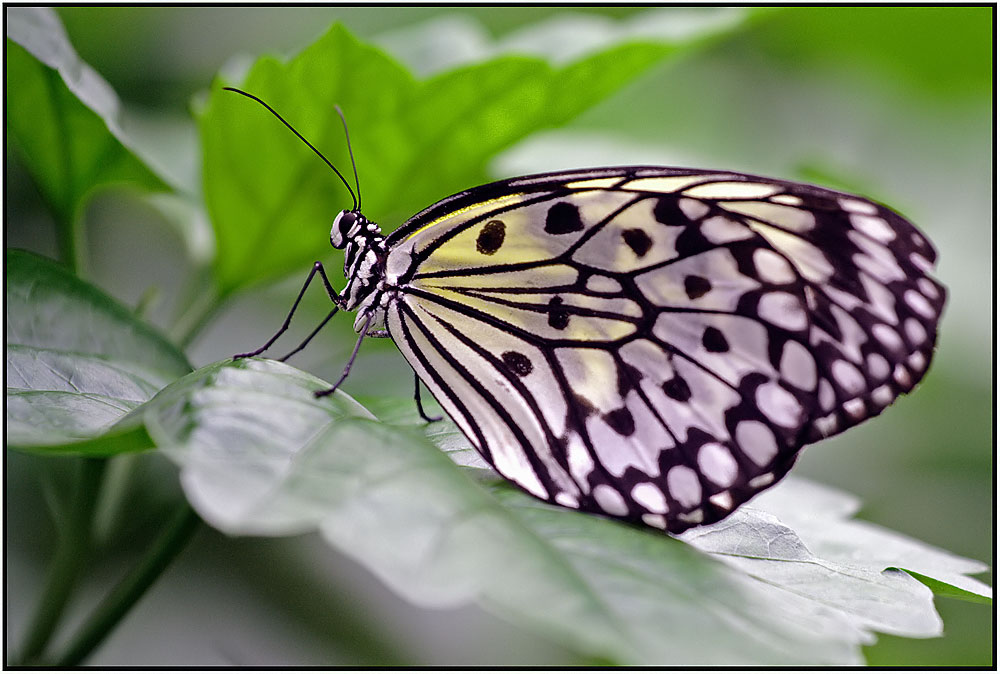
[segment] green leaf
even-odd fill
[[[263,57],[252,68],[241,87],[267,101],[353,181],[341,124],[332,106],[339,103],[349,121],[366,214],[389,231],[422,208],[456,191],[487,181],[486,163],[494,154],[534,132],[563,123],[678,50],[673,45],[649,41],[614,46],[558,68],[539,58],[506,56],[444,72],[421,81],[379,49],[358,40],[340,25],[334,25],[323,37],[287,63]],[[301,142],[290,135],[268,112],[243,97],[215,89],[199,122],[204,148],[204,193],[219,245],[216,271],[223,295],[255,282],[300,269],[326,252],[326,233],[337,212],[352,205],[342,185]]]
[[[93,286],[83,282],[56,263],[24,251],[6,250],[6,417],[8,446],[34,451],[109,454],[129,449],[145,449],[151,445],[134,422],[116,428],[105,445],[99,437],[162,387],[191,369],[185,357],[153,328],[137,319],[133,313]]]
[[[126,184],[143,190],[164,191],[169,187],[136,153],[120,119],[120,102],[111,87],[75,53],[55,13],[49,8],[10,7],[7,11],[6,75],[7,79],[6,115],[8,132],[23,161],[55,215],[69,261],[76,245],[74,227],[85,203],[95,189],[115,184]]]
[[[922,574],[909,569],[901,569],[926,585],[938,596],[947,597],[982,604],[992,605],[992,591],[989,591],[989,596],[981,592],[970,591],[949,583]]]
[[[311,392],[325,384],[278,362],[253,360],[209,366],[173,384],[146,405],[144,416],[152,437],[181,467],[182,483],[190,501],[207,522],[231,535],[287,535],[317,528],[334,547],[357,560],[400,595],[422,606],[453,607],[473,602],[593,658],[629,665],[724,665],[859,664],[861,644],[872,643],[875,630],[911,636],[934,636],[942,631],[928,588],[906,574],[819,558],[773,513],[747,507],[717,527],[699,529],[689,543],[654,531],[543,504],[481,469],[469,471],[450,459],[466,456],[453,426],[446,422],[425,428],[453,451],[446,454],[425,438],[421,427],[401,427],[407,416],[400,404],[379,406],[394,425],[364,419],[362,409],[347,400],[314,399]],[[801,516],[833,521],[844,512],[833,492],[794,481]],[[864,559],[872,551],[862,546],[854,550]]]
[[[158,445],[183,466],[181,478],[190,502],[223,531],[241,530],[254,535],[278,535],[314,529],[323,511],[315,509],[332,486],[323,482],[323,471],[300,470],[310,459],[312,449],[330,429],[341,429],[338,423],[352,416],[372,420],[371,414],[340,390],[331,396],[316,398],[313,391],[330,388],[326,382],[274,360],[245,359],[237,361],[222,361],[197,370],[166,388],[141,410],[148,431]],[[290,480],[291,491],[300,494],[285,502],[281,474]],[[355,443],[358,438],[348,432],[344,437]]]
[[[995,11],[988,6],[974,7],[832,7],[799,7],[788,9],[772,20],[761,25],[761,30],[753,37],[754,45],[761,54],[816,73],[832,66],[862,69],[945,100],[989,93],[995,81],[991,48]]]
[[[792,480],[781,489],[770,490],[757,497],[751,505],[775,514],[787,525],[795,530],[803,545],[815,555],[832,565],[856,565],[860,562],[870,571],[884,572],[902,569],[932,589],[936,594],[980,602],[991,602],[992,589],[984,583],[968,575],[986,572],[989,567],[981,562],[961,557],[877,525],[850,518],[858,511],[860,504],[857,498],[829,488],[800,480]],[[806,501],[814,505],[805,511],[800,505]]]

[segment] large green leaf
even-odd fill
[[[8,446],[47,452],[114,453],[131,447],[121,439],[122,428],[115,431],[115,442],[104,445],[96,439],[159,389],[191,369],[184,356],[154,329],[98,289],[78,279],[57,263],[24,251],[8,250],[6,254],[6,417]],[[134,438],[142,442],[142,433]]]
[[[208,523],[233,535],[283,535],[318,528],[330,543],[368,568],[401,596],[423,606],[455,606],[474,602],[590,656],[624,664],[671,665],[788,665],[861,663],[860,645],[874,641],[874,630],[922,638],[941,634],[930,589],[909,575],[885,568],[884,554],[875,554],[893,535],[872,538],[853,547],[849,562],[812,552],[775,513],[749,506],[716,527],[700,529],[685,542],[657,532],[542,504],[479,468],[470,471],[449,459],[469,456],[453,426],[443,422],[431,432],[451,451],[442,453],[419,429],[371,421],[350,399],[315,399],[312,392],[324,383],[277,362],[256,360],[209,366],[173,384],[146,405],[143,414],[151,436],[180,466],[187,496]],[[793,482],[800,517],[828,521],[845,518],[841,502],[824,489]],[[966,573],[972,566],[963,559],[943,575]]]
[[[170,188],[136,151],[133,143],[122,127],[120,103],[112,88],[75,53],[55,13],[50,8],[6,7],[6,112],[7,130],[25,165],[56,215],[64,237],[73,238],[72,229],[83,205],[96,188],[116,184],[125,184],[149,191],[165,191]]]
[[[334,25],[322,38],[286,63],[264,57],[255,64],[241,86],[269,103],[318,148],[353,182],[341,124],[332,106],[339,103],[350,122],[366,214],[390,231],[418,210],[454,192],[487,181],[486,162],[498,152],[534,132],[564,123],[679,49],[668,41],[649,39],[610,46],[560,67],[535,57],[505,56],[443,72],[421,81],[375,46],[361,42],[339,25]],[[307,147],[286,132],[262,107],[218,88],[213,91],[200,122],[204,151],[204,193],[218,241],[217,275],[223,295],[251,283],[302,268],[328,250],[326,234],[336,212],[352,204],[344,188]]]
[[[756,47],[769,57],[777,57],[796,67],[816,72],[822,68],[847,66],[869,71],[895,83],[902,83],[920,92],[934,95],[944,100],[987,94],[995,83],[990,37],[995,33],[995,8],[946,6],[888,7],[828,7],[793,7],[760,26],[759,32],[752,38]]]

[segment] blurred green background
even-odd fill
[[[805,451],[796,472],[858,495],[865,502],[862,517],[943,548],[994,564],[993,370],[994,140],[993,8],[853,8],[758,9],[746,25],[650,72],[563,128],[535,135],[501,155],[494,164],[497,177],[574,166],[650,163],[738,170],[856,190],[893,206],[917,223],[939,247],[939,276],[951,291],[934,365],[924,383],[878,419]],[[309,536],[292,539],[229,539],[205,529],[94,657],[93,665],[276,665],[289,662],[339,664],[582,664],[571,654],[475,609],[427,611],[404,604],[358,566]],[[80,56],[106,78],[124,102],[132,127],[169,162],[169,173],[195,194],[200,183],[197,138],[189,107],[219,70],[264,53],[292,55],[339,20],[362,39],[373,40],[419,73],[429,73],[455,58],[474,58],[496,43],[513,44],[541,22],[573,19],[580,32],[650,10],[627,8],[491,7],[301,8],[77,7],[57,9]],[[164,325],[191,266],[178,236],[152,209],[126,193],[98,195],[85,213],[91,279],[128,304],[136,304],[151,285],[161,289],[152,316]],[[7,458],[7,639],[15,644],[38,591],[53,541],[39,484],[65,479],[65,465],[11,454]],[[993,607],[938,598],[946,637],[924,641],[885,637],[865,651],[871,665],[989,665],[993,657]],[[302,280],[298,277],[236,297],[187,353],[196,367],[255,346],[274,331]],[[138,456],[140,478],[129,491],[139,517],[107,547],[115,552],[83,595],[118,575],[145,541],[176,486],[172,467]],[[7,151],[5,244],[55,255],[52,221],[15,152]],[[409,371],[388,340],[368,340],[346,390],[353,394],[410,393]],[[346,319],[322,334],[293,364],[327,379],[335,378],[354,341]],[[678,26],[718,8],[663,9]],[[319,292],[306,303],[304,327],[328,310]],[[318,237],[326,237],[326,223],[316,223]]]

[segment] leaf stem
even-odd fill
[[[176,318],[169,332],[170,339],[182,348],[187,348],[224,303],[225,296],[215,291],[204,291],[188,301],[184,312]]]
[[[185,546],[197,529],[201,520],[188,504],[184,503],[177,510],[163,532],[148,550],[146,555],[98,605],[70,641],[64,653],[51,664],[56,667],[76,667],[96,649],[119,622],[137,602]]]
[[[74,495],[64,520],[59,523],[57,547],[49,569],[44,589],[34,616],[28,627],[20,658],[25,663],[36,661],[48,644],[74,589],[78,575],[90,550],[91,536],[91,523],[107,460],[103,458],[84,458],[81,462]]]

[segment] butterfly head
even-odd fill
[[[331,244],[334,248],[343,249],[353,240],[360,235],[367,239],[382,236],[378,225],[367,220],[366,216],[355,210],[343,210],[335,218],[332,226],[330,238]]]

